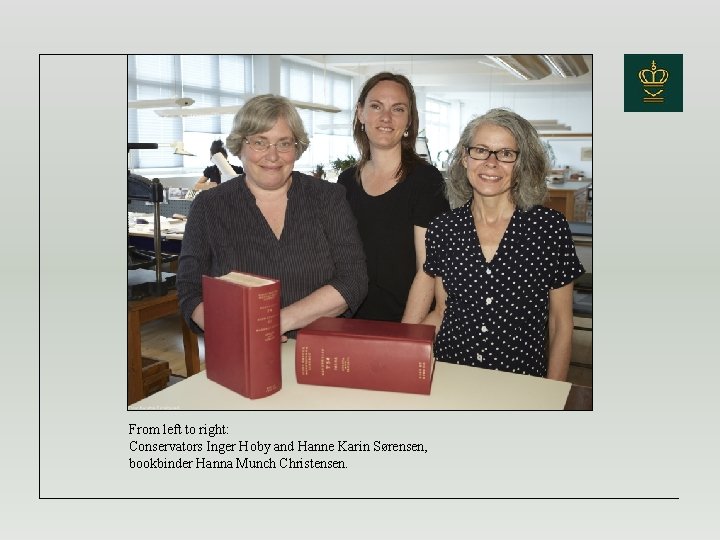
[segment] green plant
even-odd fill
[[[315,171],[311,174],[315,177],[321,179],[325,178],[326,175],[323,164],[316,165]]]
[[[333,169],[339,173],[353,166],[357,163],[357,157],[350,155],[348,155],[344,158],[338,158],[329,162]]]

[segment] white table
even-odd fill
[[[472,367],[436,362],[431,395],[422,395],[307,385],[296,383],[294,364],[295,340],[290,340],[282,346],[282,390],[263,399],[250,400],[208,379],[204,371],[173,385],[130,406],[131,410],[407,410],[563,410],[571,388],[571,383]]]
[[[154,218],[153,214],[144,214],[132,212],[128,212],[128,234],[132,236],[150,237],[154,237]],[[161,217],[160,222],[161,236],[163,240],[182,240],[184,233],[186,222],[185,220]],[[134,221],[139,218],[143,219],[148,222],[140,225]]]

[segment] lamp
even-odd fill
[[[184,143],[181,141],[177,141],[172,143],[167,146],[174,148],[174,154],[178,155],[191,156],[196,156],[196,154],[189,152],[184,149]],[[165,146],[165,144],[161,144],[161,146]]]
[[[159,204],[163,202],[164,196],[163,186],[157,178],[151,180],[142,176],[132,173],[128,169],[127,173],[128,191],[128,204],[133,200],[151,202],[154,207],[153,236],[154,251],[140,250],[128,245],[127,265],[128,269],[128,300],[136,300],[149,295],[158,296],[165,296],[170,288],[174,287],[175,281],[174,274],[164,280],[161,268],[162,262],[170,262],[178,259],[177,255],[167,255],[162,253],[161,246],[160,213]],[[127,143],[128,153],[133,149],[158,149],[158,143]],[[155,281],[147,281],[140,283],[145,277],[144,272],[152,266],[155,266]]]
[[[170,98],[162,99],[144,100],[128,101],[128,108],[148,108],[171,107],[182,107],[191,105],[195,102],[193,98],[181,97],[179,98]]]

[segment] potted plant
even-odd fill
[[[344,158],[338,158],[330,162],[332,167],[338,174],[347,169],[353,166],[357,163],[357,158],[351,155],[348,155]]]
[[[319,179],[324,179],[326,175],[323,164],[317,164],[315,170],[311,175]]]

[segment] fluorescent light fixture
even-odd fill
[[[218,115],[227,114],[235,114],[243,105],[232,105],[230,106],[207,107],[180,109],[164,109],[156,110],[155,112],[158,116],[165,117],[177,117],[200,116]]]
[[[543,55],[543,58],[555,72],[564,78],[581,76],[589,72],[589,68],[581,55]]]
[[[200,116],[234,114],[238,112],[243,105],[231,105],[227,106],[207,107],[180,109],[167,109],[155,110],[156,114],[162,117],[177,117]],[[289,100],[294,106],[300,109],[305,109],[333,113],[341,112],[340,108],[328,105],[294,100]]]
[[[332,113],[338,113],[343,110],[334,106],[323,104],[314,103],[295,100],[290,100],[293,105],[298,108],[318,111]]]
[[[146,100],[128,101],[128,108],[148,108],[171,107],[182,107],[192,105],[195,101],[191,98],[182,97],[178,98],[173,98]]]
[[[536,80],[541,79],[553,73],[546,63],[537,55],[503,55],[497,56],[489,55],[488,58],[492,60],[518,78],[525,80]]]

